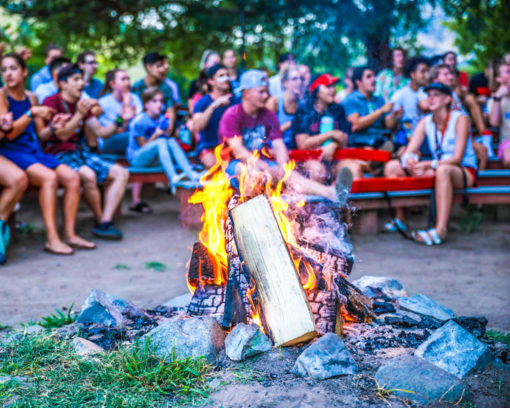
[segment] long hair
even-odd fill
[[[105,79],[103,87],[100,92],[99,95],[101,96],[105,96],[104,95],[112,92],[113,91],[111,86],[110,83],[111,82],[115,80],[115,76],[117,72],[122,71],[122,69],[116,68],[115,69],[109,70],[105,75]]]

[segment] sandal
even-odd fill
[[[44,251],[53,255],[65,256],[69,256],[74,254],[74,251],[69,252],[65,252],[57,251],[52,248],[47,244],[44,247]]]
[[[1,265],[5,264],[6,260],[6,251],[10,241],[10,230],[8,225],[5,221],[1,220],[0,221],[0,265]]]
[[[426,231],[424,230],[413,231],[411,235],[412,239],[417,243],[428,246],[441,245],[443,241],[435,229],[430,229]]]
[[[144,214],[148,214],[153,212],[152,208],[145,202],[141,201],[129,207],[129,210],[135,212],[141,213]]]

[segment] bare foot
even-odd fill
[[[74,252],[72,248],[70,246],[63,242],[59,240],[55,240],[55,241],[46,243],[44,249],[47,252],[57,255],[72,255]]]
[[[77,235],[72,235],[70,236],[64,236],[64,240],[69,246],[74,247],[80,249],[95,249],[96,247],[95,243],[86,240]]]

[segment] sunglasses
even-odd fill
[[[289,80],[294,81],[298,81],[296,80],[303,81],[304,81],[304,78],[302,77],[290,77]]]

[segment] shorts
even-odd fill
[[[466,170],[470,173],[474,180],[474,186],[472,187],[478,187],[479,185],[479,178],[478,171],[476,168],[472,167],[466,167],[468,166],[462,168]]]
[[[64,152],[57,154],[57,158],[63,163],[67,165],[77,172],[81,166],[85,166],[89,167],[95,172],[98,183],[103,183],[106,179],[110,170],[114,163],[103,159],[100,155],[84,150],[75,150]]]
[[[15,149],[4,148],[0,148],[0,155],[11,161],[23,170],[27,170],[31,165],[36,164],[41,164],[47,168],[54,169],[62,164],[55,156],[41,152],[31,152],[23,151]]]
[[[510,140],[504,140],[506,141],[502,141],[499,146],[498,149],[497,155],[499,159],[502,159],[504,149],[510,148]]]

